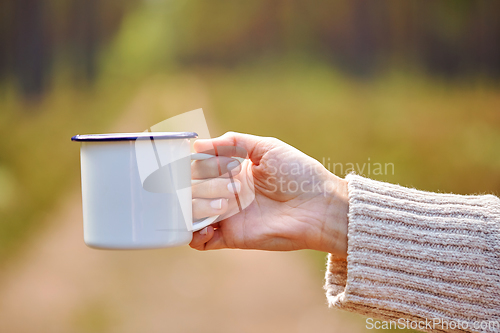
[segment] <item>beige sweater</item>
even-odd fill
[[[349,174],[348,179],[349,201],[348,253],[347,260],[340,260],[329,254],[325,288],[330,306],[339,308],[365,315],[367,328],[381,327],[385,324],[395,328],[410,327],[421,331],[438,332],[444,331],[491,332],[500,332],[500,199],[492,195],[470,196],[431,193],[380,182]]]

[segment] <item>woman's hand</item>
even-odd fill
[[[281,251],[304,249],[311,249],[333,253],[341,257],[346,257],[347,241],[347,215],[348,211],[347,182],[337,177],[324,168],[319,162],[277,139],[230,132],[218,138],[196,141],[194,147],[197,152],[217,153],[218,157],[192,162],[193,194],[193,216],[198,219],[208,216],[221,215],[221,221],[194,234],[190,246],[199,250],[230,248],[253,249]],[[241,165],[234,157],[247,157]],[[235,190],[238,194],[239,204],[235,196]],[[243,210],[239,213],[239,206],[243,206]]]

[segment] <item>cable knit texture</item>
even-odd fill
[[[385,321],[396,321],[401,319],[423,323],[419,330],[434,332],[441,331],[500,332],[500,316],[500,199],[492,195],[466,196],[425,192],[372,180],[351,174],[347,176],[349,197],[348,253],[347,260],[338,259],[329,254],[325,288],[330,306],[347,310]],[[426,319],[430,321],[438,318],[443,324],[423,326]],[[458,328],[450,322],[461,323]]]

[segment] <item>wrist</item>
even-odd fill
[[[341,258],[347,258],[347,241],[348,219],[349,202],[348,201],[348,182],[330,173],[328,181],[333,186],[329,187],[332,190],[324,192],[325,206],[325,213],[323,229],[321,232],[320,241],[318,250],[325,252],[331,253]]]

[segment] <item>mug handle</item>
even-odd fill
[[[217,216],[208,217],[198,222],[194,223],[193,222],[193,227],[192,231],[195,232],[200,230],[215,222],[215,220],[221,215],[215,215]],[[203,160],[214,157],[216,156],[208,154],[202,153],[192,153],[191,156],[191,160]]]

